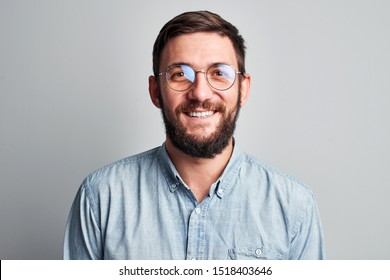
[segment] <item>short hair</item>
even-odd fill
[[[185,12],[175,17],[166,23],[160,31],[154,44],[153,51],[153,71],[155,76],[161,71],[159,70],[161,59],[161,54],[168,41],[173,38],[181,35],[199,32],[204,32],[217,33],[222,36],[226,36],[231,40],[236,54],[239,71],[243,74],[245,74],[245,42],[243,38],[236,27],[216,14],[208,11],[195,11],[191,12]]]

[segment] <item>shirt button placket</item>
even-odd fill
[[[198,205],[191,214],[189,221],[188,236],[187,259],[200,259],[203,252],[202,248],[204,243],[204,221],[202,221],[202,210]]]

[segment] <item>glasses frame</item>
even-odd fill
[[[159,73],[158,72],[156,76],[161,76],[165,73],[165,79],[168,85],[171,89],[175,91],[182,92],[189,90],[195,83],[197,78],[196,74],[199,73],[203,73],[207,82],[209,86],[215,90],[220,91],[225,91],[229,89],[235,84],[236,80],[236,76],[237,74],[242,75],[242,72],[236,71],[235,66],[224,63],[215,63],[210,66],[207,70],[208,71],[200,70],[196,70],[191,66],[187,64],[183,63],[178,63],[180,64],[174,64],[167,67],[165,71]],[[169,80],[167,76],[168,71],[174,67],[181,66],[183,65],[189,67],[194,71],[194,80],[188,88],[180,90],[174,88],[170,85]],[[211,68],[216,66],[218,65],[222,65],[230,67],[233,69],[235,74],[233,82],[228,88],[224,89],[219,89],[213,86],[210,82],[207,74]]]

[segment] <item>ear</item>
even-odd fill
[[[157,78],[155,76],[151,75],[150,77],[149,75],[149,92],[152,103],[158,108],[162,108],[161,107],[159,99],[159,91]]]
[[[249,74],[245,74],[241,81],[241,94],[240,107],[243,107],[248,99],[249,98],[251,82],[251,77]]]

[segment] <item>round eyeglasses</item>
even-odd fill
[[[176,64],[168,67],[166,71],[156,74],[159,76],[165,74],[166,80],[170,88],[176,91],[183,91],[187,90],[192,87],[196,80],[196,74],[200,72],[205,74],[206,79],[209,85],[216,90],[223,91],[227,90],[232,87],[234,83],[236,78],[236,74],[241,74],[241,72],[237,72],[233,66],[226,64],[219,63],[213,65],[209,67],[207,71],[198,70],[194,70],[191,66],[184,64]]]

